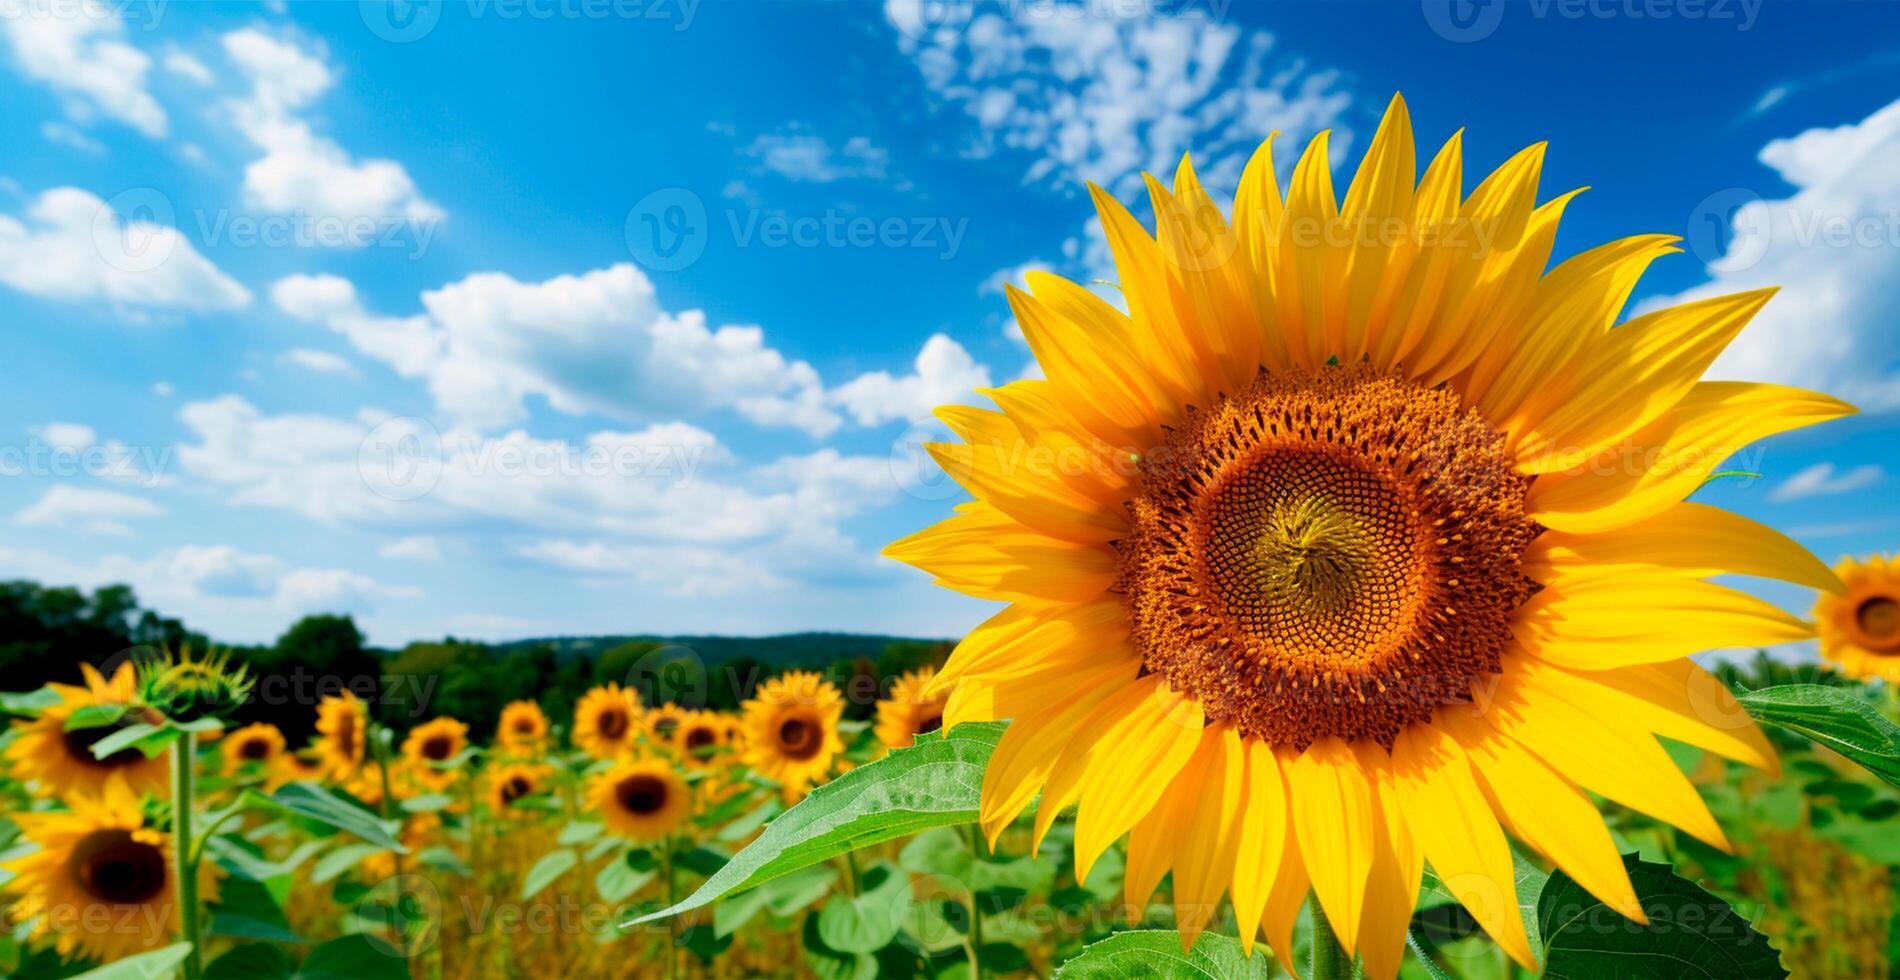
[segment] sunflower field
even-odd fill
[[[1690,498],[1740,445],[1854,411],[1826,394],[1701,376],[1769,291],[1702,300],[1613,323],[1646,263],[1674,246],[1662,235],[1617,239],[1545,269],[1568,194],[1539,201],[1542,144],[1516,154],[1466,192],[1457,135],[1420,170],[1406,106],[1395,97],[1342,200],[1323,134],[1302,150],[1283,189],[1268,141],[1242,176],[1231,216],[1216,206],[1184,159],[1170,184],[1148,177],[1155,229],[1092,186],[1126,310],[1063,278],[1034,271],[1007,299],[1045,375],[987,391],[997,408],[942,408],[954,439],[930,450],[968,498],[884,554],[1000,608],[939,664],[876,681],[873,713],[847,718],[856,693],[803,669],[767,677],[734,712],[605,682],[554,718],[526,691],[492,718],[425,716],[395,728],[351,689],[288,708],[314,715],[314,737],[293,745],[284,723],[233,721],[257,679],[229,653],[156,652],[5,697],[0,873],[10,924],[0,961],[9,976],[187,977],[1312,977],[1880,977],[1900,971],[1900,570],[1881,556],[1830,568],[1781,532]],[[1698,661],[1693,654],[1817,639],[1827,667]],[[1770,578],[1816,595],[1810,620],[1712,579]]]

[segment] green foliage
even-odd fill
[[[969,823],[976,819],[983,771],[1005,726],[1000,723],[964,724],[938,738],[921,739],[914,747],[894,751],[884,758],[855,769],[816,789],[803,801],[772,822],[759,837],[709,878],[693,895],[671,907],[633,920],[632,926],[703,906],[718,898],[866,846],[938,826]]]
[[[1548,980],[1588,980],[1608,976],[1635,978],[1704,978],[1728,980],[1777,980],[1789,974],[1780,964],[1778,952],[1730,904],[1677,874],[1669,866],[1646,862],[1633,853],[1624,857],[1625,867],[1649,921],[1647,927],[1633,923],[1600,902],[1560,870],[1554,873],[1538,899],[1538,919],[1546,948],[1544,977]]]
[[[188,644],[202,648],[209,643],[204,636],[190,632],[180,622],[141,608],[128,585],[107,585],[90,592],[70,587],[48,587],[25,581],[0,582],[0,690],[27,692],[51,681],[74,683],[79,661],[102,665],[136,648],[180,648]]]
[[[123,958],[78,975],[76,980],[158,980],[171,976],[190,953],[191,943],[176,943],[150,952]]]
[[[1744,693],[1738,698],[1755,718],[1799,733],[1855,762],[1891,785],[1900,786],[1900,727],[1885,718],[1864,696],[1862,689],[1813,685],[1785,685]]]
[[[1055,974],[1058,980],[1132,980],[1152,977],[1167,980],[1236,980],[1240,978],[1267,980],[1274,975],[1272,957],[1259,949],[1249,958],[1234,937],[1205,932],[1190,950],[1184,950],[1180,934],[1171,930],[1134,930],[1121,932],[1085,947],[1081,954],[1064,962]]]

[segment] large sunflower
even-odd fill
[[[402,750],[413,778],[422,785],[437,790],[446,788],[454,783],[457,774],[456,770],[437,768],[437,764],[445,763],[453,759],[467,747],[467,724],[450,717],[438,717],[411,730],[405,739]]]
[[[340,780],[349,778],[363,763],[367,746],[367,707],[353,692],[346,690],[338,695],[322,698],[318,707],[316,750],[332,778]]]
[[[286,742],[281,732],[273,725],[266,723],[253,723],[237,730],[222,740],[221,749],[226,774],[238,774],[246,771],[261,770],[268,772],[275,768],[276,759],[285,752]]]
[[[127,726],[147,720],[143,712],[129,707],[137,702],[135,669],[130,663],[121,664],[108,681],[90,664],[80,664],[85,686],[49,684],[61,701],[45,709],[37,718],[24,722],[5,752],[15,778],[34,782],[38,794],[68,798],[77,793],[99,798],[114,779],[122,781],[135,793],[167,794],[169,768],[165,757],[148,758],[140,749],[127,747],[97,759],[91,750],[95,743]],[[65,726],[76,710],[91,706],[129,706],[124,716],[116,724],[68,730]]]
[[[1069,282],[1036,272],[1008,298],[1045,376],[989,391],[1002,411],[950,406],[937,414],[963,441],[930,449],[976,501],[887,551],[955,590],[1011,604],[961,642],[934,687],[952,692],[945,720],[1013,719],[987,770],[980,817],[992,841],[1040,792],[1036,836],[1073,803],[1079,876],[1119,837],[1132,832],[1125,884],[1139,908],[1171,869],[1179,924],[1190,942],[1229,893],[1249,946],[1257,923],[1281,955],[1309,886],[1342,942],[1377,975],[1393,975],[1426,861],[1511,957],[1531,967],[1505,828],[1628,917],[1643,915],[1589,793],[1601,794],[1725,847],[1722,831],[1654,734],[1772,770],[1770,745],[1688,654],[1809,637],[1813,627],[1707,577],[1739,572],[1839,590],[1837,578],[1793,541],[1753,521],[1685,500],[1731,452],[1757,439],[1852,412],[1837,400],[1780,386],[1697,380],[1770,293],[1717,297],[1614,323],[1642,268],[1673,248],[1665,235],[1616,240],[1545,270],[1560,213],[1574,194],[1536,203],[1543,145],[1521,151],[1464,197],[1460,137],[1454,136],[1417,181],[1409,117],[1395,98],[1341,204],[1335,199],[1324,133],[1305,149],[1282,196],[1267,143],[1243,172],[1231,225],[1182,161],[1171,190],[1149,178],[1157,236],[1100,189],[1093,190],[1128,312]]]
[[[576,706],[572,739],[575,745],[597,759],[616,758],[630,750],[640,729],[641,711],[637,692],[613,682],[587,691]]]
[[[589,789],[590,803],[610,832],[637,841],[658,841],[680,827],[691,813],[692,801],[688,786],[672,763],[662,757],[624,761],[595,777]]]
[[[837,727],[844,706],[839,690],[814,672],[792,671],[767,681],[743,707],[744,761],[760,773],[778,782],[788,798],[794,798],[827,776],[835,756],[844,749]]]
[[[1834,569],[1845,585],[1845,593],[1837,595],[1822,591],[1814,608],[1822,655],[1845,673],[1859,679],[1883,678],[1891,683],[1900,683],[1900,563],[1892,556],[1874,555],[1862,562],[1844,557]]]
[[[945,700],[943,693],[929,691],[936,672],[933,667],[927,666],[900,676],[892,685],[889,697],[877,703],[876,735],[886,748],[901,748],[913,745],[917,735],[937,730],[941,726]]]
[[[544,748],[549,726],[547,719],[538,703],[528,700],[517,700],[506,705],[501,713],[497,730],[497,742],[507,753],[521,755],[537,755]]]
[[[167,834],[146,826],[139,799],[123,780],[112,780],[100,798],[78,793],[68,799],[70,811],[12,813],[24,839],[38,848],[3,865],[11,874],[3,889],[17,897],[8,912],[15,921],[32,922],[31,936],[49,938],[60,956],[79,955],[99,961],[112,961],[171,943],[180,926],[174,895],[175,869]],[[200,895],[216,900],[213,861],[201,863]]]

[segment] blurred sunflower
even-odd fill
[[[676,747],[675,737],[688,716],[689,712],[672,702],[649,709],[645,717],[649,737],[656,743],[668,747]]]
[[[836,756],[844,747],[837,729],[844,705],[839,690],[815,672],[792,671],[767,681],[743,707],[744,761],[760,773],[778,782],[789,800],[803,794],[813,783],[824,780]]]
[[[405,739],[402,749],[411,777],[423,786],[438,790],[446,788],[454,783],[457,775],[456,770],[436,768],[438,764],[445,763],[453,759],[467,747],[467,724],[451,717],[438,717],[411,730]]]
[[[235,774],[252,769],[272,770],[279,756],[284,753],[286,744],[284,737],[275,726],[267,723],[254,723],[236,730],[223,740],[220,747],[226,774]]]
[[[1126,899],[1139,909],[1171,870],[1180,932],[1191,943],[1229,891],[1249,947],[1257,924],[1282,956],[1309,886],[1341,942],[1377,977],[1396,974],[1425,861],[1510,957],[1532,969],[1505,827],[1623,915],[1644,917],[1590,792],[1621,802],[1725,849],[1723,833],[1654,734],[1772,770],[1769,743],[1688,654],[1810,637],[1812,626],[1706,577],[1748,573],[1839,591],[1839,580],[1795,542],[1759,524],[1685,499],[1739,446],[1853,411],[1835,399],[1775,385],[1697,380],[1771,292],[1709,298],[1614,324],[1642,269],[1675,241],[1665,235],[1621,239],[1545,270],[1560,215],[1574,194],[1536,203],[1543,145],[1521,151],[1464,197],[1460,136],[1454,135],[1417,183],[1409,117],[1395,97],[1342,203],[1335,197],[1325,133],[1306,146],[1282,197],[1268,141],[1242,173],[1231,226],[1183,159],[1171,189],[1149,177],[1156,237],[1119,203],[1092,187],[1128,312],[1067,280],[1034,271],[1008,298],[1045,376],[988,391],[1002,411],[950,405],[937,414],[963,441],[929,448],[975,499],[951,518],[886,550],[963,593],[1012,604],[964,638],[932,688],[952,692],[943,722],[1013,718],[987,769],[980,816],[991,841],[1040,793],[1036,839],[1072,804],[1079,879],[1114,840],[1129,833]]]
[[[360,767],[364,759],[367,746],[367,707],[353,692],[346,690],[339,695],[322,698],[318,707],[316,750],[331,777],[340,780],[346,779]]]
[[[286,783],[302,781],[319,781],[328,773],[328,766],[316,748],[306,748],[301,750],[281,752],[274,761],[271,777],[266,787],[273,790]]]
[[[731,727],[727,717],[713,711],[700,710],[685,713],[675,733],[673,742],[679,754],[688,765],[697,768],[707,768],[716,764],[720,753],[728,747]]]
[[[135,793],[168,794],[169,767],[165,757],[148,758],[137,748],[127,747],[97,759],[91,750],[94,744],[134,723],[161,720],[136,707],[136,672],[130,663],[121,664],[108,681],[90,664],[79,665],[86,686],[49,684],[61,701],[41,712],[38,717],[19,724],[17,735],[4,751],[16,779],[35,782],[38,794],[68,798],[76,794],[100,797],[110,781],[121,780]],[[127,712],[116,722],[105,726],[70,729],[64,727],[75,711],[88,706],[125,706]]]
[[[1822,591],[1814,608],[1822,655],[1845,674],[1860,679],[1882,678],[1891,683],[1900,683],[1900,562],[1892,556],[1872,555],[1863,562],[1844,557],[1834,568],[1846,587],[1843,595]]]
[[[548,773],[546,767],[518,762],[510,762],[494,767],[487,776],[487,801],[491,812],[497,816],[520,817],[530,813],[515,806],[519,801],[543,791],[547,788],[544,784]]]
[[[611,683],[589,690],[576,705],[572,742],[595,759],[610,759],[622,755],[631,748],[641,725],[641,708],[636,691]]]
[[[589,792],[591,806],[601,817],[609,832],[638,841],[656,841],[677,830],[691,813],[692,803],[688,786],[672,764],[661,757],[625,761],[595,777]]]
[[[174,896],[175,871],[167,834],[146,826],[139,798],[122,779],[110,781],[101,797],[78,793],[68,798],[70,811],[11,814],[24,839],[38,848],[3,864],[11,876],[4,889],[17,896],[8,912],[13,921],[30,923],[29,936],[49,938],[58,954],[110,962],[172,942],[180,927]],[[213,861],[201,864],[200,894],[211,900],[217,898]]]
[[[412,856],[426,848],[431,838],[441,827],[441,819],[436,812],[411,813],[405,817],[398,838]],[[362,860],[361,867],[366,878],[372,884],[395,876],[397,872],[396,854],[392,851],[382,850],[370,854]]]
[[[547,719],[538,703],[526,700],[517,700],[506,705],[500,715],[497,732],[497,742],[507,753],[530,755],[538,754],[544,747],[549,728]]]
[[[917,735],[938,730],[941,726],[946,696],[940,692],[928,692],[936,670],[929,665],[900,676],[893,684],[888,698],[878,702],[875,732],[886,749],[913,746]]]

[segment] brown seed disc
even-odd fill
[[[1233,721],[1243,734],[1300,750],[1319,738],[1373,739],[1389,747],[1402,727],[1429,719],[1437,706],[1468,699],[1472,679],[1499,670],[1511,612],[1538,587],[1518,567],[1523,548],[1542,530],[1523,511],[1530,479],[1515,472],[1501,435],[1446,388],[1429,388],[1358,366],[1262,375],[1245,391],[1191,417],[1142,461],[1139,494],[1131,503],[1135,530],[1123,543],[1120,583],[1146,667],[1202,703],[1209,721]]]

